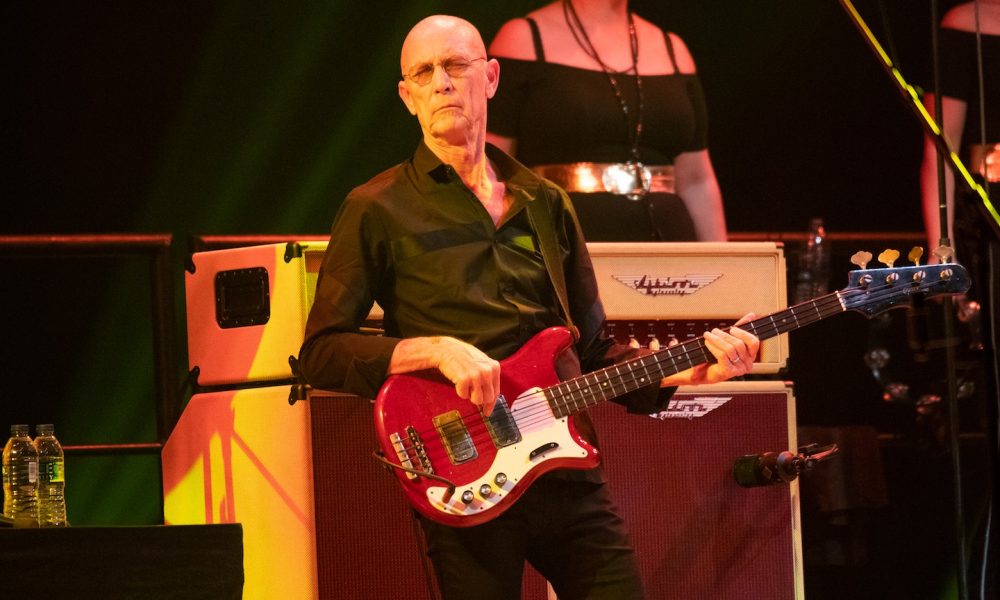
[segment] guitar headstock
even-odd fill
[[[909,304],[910,298],[916,295],[927,297],[965,293],[971,284],[966,268],[956,263],[944,263],[932,265],[918,265],[923,250],[915,248],[907,256],[916,264],[909,266],[893,267],[894,263],[900,255],[898,251],[888,249],[879,255],[879,259],[887,267],[870,269],[866,267],[872,256],[869,252],[859,252],[852,257],[852,262],[861,268],[849,273],[849,285],[838,293],[846,310],[855,310],[871,317],[892,308]]]

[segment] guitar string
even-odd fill
[[[701,337],[685,343],[697,345],[693,350],[680,353],[683,360],[679,360],[677,353],[663,352],[649,355],[640,363],[641,369],[635,369],[636,375],[627,383],[642,384],[649,380],[662,377],[658,373],[667,371],[678,372],[702,362],[714,362],[714,358],[707,349]],[[595,398],[599,391],[601,401],[619,395],[614,384],[610,387],[611,395],[605,393],[607,382],[612,377],[604,377],[606,369],[584,375],[583,379],[592,379],[598,382],[604,381],[604,385],[591,383],[583,390],[574,391],[570,385],[559,384],[553,387],[553,396],[560,409],[572,407],[571,413],[579,409],[579,403],[583,402],[584,408],[593,403],[583,396],[579,401],[574,397],[578,395]],[[809,315],[823,311],[830,313],[823,316],[829,316],[843,310],[840,305],[840,301],[835,293],[825,298],[807,302],[795,308],[806,308],[806,304],[813,304],[806,310]],[[766,324],[772,318],[766,317],[761,319],[762,323],[760,327],[752,326],[755,321],[742,325],[757,334],[762,335],[780,330],[776,323]],[[816,316],[798,320],[807,324],[819,320],[822,316]],[[669,361],[673,368],[667,369],[659,368]],[[827,305],[822,309],[818,308],[821,303]],[[828,310],[835,307],[836,311]],[[785,311],[792,312],[792,308]]]
[[[583,408],[622,394],[617,392],[609,396],[603,392],[604,387],[593,383],[581,386],[577,383],[589,379],[597,380],[620,364],[582,375],[550,387],[532,394],[540,398],[522,397],[509,411],[511,418],[519,428],[527,428],[554,418],[556,408],[565,409],[572,404],[575,408],[583,401]],[[916,287],[901,288],[895,284],[888,284],[877,288],[844,290],[802,303],[742,325],[741,327],[760,322],[762,326],[753,328],[754,334],[772,336],[781,333],[777,320],[778,316],[786,313],[794,319],[790,330],[805,326],[846,310],[841,303],[842,298],[846,301],[867,293],[875,301],[909,289],[921,291],[946,282],[939,280],[931,283],[921,283]],[[626,374],[616,373],[614,377],[619,383],[611,388],[638,389],[640,381],[650,379],[648,362],[658,366],[670,360],[671,366],[684,365],[672,372],[679,372],[705,361],[707,349],[700,337],[662,351],[636,359],[643,369],[630,369]],[[486,421],[479,412],[460,413],[456,418],[440,423],[440,429],[469,419],[473,426],[462,425],[472,442],[487,441],[490,436]],[[431,428],[416,433],[423,438],[437,433],[438,428]],[[398,449],[407,453],[417,450],[413,445],[402,444]],[[577,384],[577,390],[570,389],[571,384]],[[787,324],[787,316],[780,323]],[[580,400],[574,398],[582,393]]]
[[[795,325],[787,330],[811,324],[845,310],[841,303],[841,296],[836,293],[805,302],[782,311],[750,322],[741,326],[751,330],[755,334],[769,338],[782,332],[782,326]],[[702,339],[693,340],[697,345],[696,350],[682,353],[683,361],[674,353],[662,352],[647,356],[648,363],[643,362],[638,381],[659,377],[659,372],[677,372],[692,366],[692,362],[714,362],[714,358],[709,352]],[[578,401],[575,397],[578,393],[568,385],[559,384],[553,387],[553,397],[560,409],[572,407],[571,413],[579,409],[579,403],[583,401],[584,407],[593,404],[585,396]],[[607,384],[595,386],[591,383],[583,394],[590,394],[591,398],[595,397],[594,389],[601,393],[600,401],[620,395],[612,384],[611,395],[604,393]],[[868,292],[855,290],[840,292],[849,302],[852,296]],[[603,373],[599,371],[583,376],[601,381]],[[703,361],[692,361],[692,356],[700,351],[703,355]],[[672,369],[664,369],[659,366],[671,363]],[[874,293],[879,294],[880,290],[876,289]],[[800,319],[798,312],[803,313]],[[789,316],[781,316],[785,312]],[[678,367],[677,362],[683,363]],[[569,401],[563,400],[568,397]]]
[[[620,387],[626,390],[643,387],[643,381],[651,379],[649,367],[643,361],[656,365],[669,361],[680,366],[673,372],[678,372],[697,364],[708,362],[713,358],[704,345],[702,338],[696,338],[670,348],[666,351],[638,358],[641,367],[620,373],[620,365],[613,365],[549,387],[551,402],[539,403],[526,403],[524,398],[509,410],[512,418],[518,426],[528,427],[540,421],[554,418],[552,408],[566,408],[572,405],[578,408],[582,401],[584,408],[592,404],[585,397],[578,401],[576,397],[582,395],[596,398],[598,394],[594,390],[600,391],[601,401],[622,394],[614,391]],[[835,314],[842,310],[839,298],[836,293],[783,310],[789,313],[795,309],[804,310],[803,318],[796,318],[795,322],[805,325],[824,318],[815,314],[821,302],[826,305],[822,310],[837,309],[824,316]],[[489,431],[484,419],[474,419],[479,413],[464,413],[453,419],[440,423],[443,428],[468,418],[474,426],[463,426],[476,442],[476,436]],[[592,382],[580,387],[579,382],[589,380],[600,380],[614,369],[619,369],[611,378],[620,383],[612,385],[610,397],[602,391],[605,387]],[[776,323],[764,324],[755,328],[756,334],[780,330]],[[435,434],[436,428],[419,431],[418,435]],[[757,321],[771,321],[768,316]],[[527,420],[537,416],[539,421]],[[572,384],[577,384],[577,390],[572,389]],[[810,304],[817,305],[807,309]]]
[[[606,400],[608,396],[601,387],[590,383],[582,387],[577,383],[591,379],[600,379],[603,371],[614,369],[613,365],[604,370],[596,371],[550,387],[549,402],[534,401],[527,403],[523,397],[515,407],[510,408],[511,417],[519,427],[526,428],[553,418],[555,409],[563,410],[571,406],[578,410],[581,402],[584,408],[594,404],[593,399]],[[657,365],[670,360],[676,372],[713,358],[707,351],[702,339],[698,338],[670,348],[671,352],[661,352],[640,358],[641,369],[632,369],[624,375],[616,372],[616,378],[625,390],[642,387],[640,382],[651,379],[649,367],[644,361]],[[794,322],[799,326],[804,326],[843,311],[838,292],[788,308],[784,312],[791,314],[802,310],[802,319],[795,315]],[[471,442],[488,441],[489,432],[485,419],[473,419],[479,413],[466,413],[441,425],[454,424],[465,417],[472,421],[472,427],[462,424]],[[776,322],[766,324],[782,312],[750,322],[762,322],[762,326],[753,328],[759,333],[772,333],[781,329]],[[848,296],[869,293],[858,289],[839,293]],[[435,430],[424,430],[423,435],[433,434]],[[570,384],[577,384],[577,389],[573,390]],[[615,397],[621,394],[616,392],[610,396]],[[879,290],[875,288],[873,294],[878,294]],[[787,323],[787,317],[781,323]]]
[[[700,351],[703,361],[694,361],[695,364],[714,361],[714,357],[709,353],[702,338],[687,343],[695,342],[697,346],[694,350],[682,353],[670,352],[659,352],[643,358],[642,369],[634,369],[639,378],[602,377],[615,366],[583,375],[578,378],[551,387],[554,403],[561,409],[572,407],[571,413],[579,409],[580,401],[586,407],[594,403],[586,397],[595,398],[599,395],[598,402],[621,395],[612,383],[610,395],[605,392],[608,379],[629,383],[637,383],[650,378],[649,363],[658,366],[670,361],[674,369],[657,369],[653,371],[652,377],[661,377],[660,372],[670,373],[677,372],[692,366],[691,357]],[[768,338],[781,333],[782,327],[787,331],[813,323],[848,309],[841,305],[852,301],[856,296],[868,294],[877,300],[886,295],[891,296],[897,293],[897,285],[892,283],[878,288],[845,290],[799,304],[774,314],[757,319],[743,325],[757,334]],[[911,291],[921,291],[940,282],[925,283],[921,282],[915,287],[904,288]],[[684,362],[679,368],[675,365],[682,357]],[[579,386],[578,381],[585,381],[587,386]],[[802,319],[795,313],[802,311]],[[578,384],[575,391],[570,384]],[[578,394],[582,396],[580,400],[575,399]],[[629,386],[623,386],[627,392]],[[562,399],[570,397],[568,402]]]
[[[536,424],[558,418],[553,410],[567,408],[571,405],[578,410],[581,404],[584,408],[594,403],[587,400],[588,396],[593,399],[600,395],[602,400],[608,399],[603,387],[589,383],[574,390],[567,383],[586,380],[587,376],[579,378],[550,387],[549,400],[546,399],[544,390],[540,390],[527,397],[520,398],[517,405],[510,409],[511,418],[520,429],[526,429]],[[689,341],[671,349],[675,355],[671,359],[674,364],[678,362],[683,363],[675,370],[680,371],[705,360],[705,350],[699,339]],[[485,419],[475,419],[476,413],[466,413],[442,423],[441,426],[454,425],[468,418],[472,425],[462,425],[462,429],[467,432],[470,442],[475,443],[488,440],[490,436]],[[616,377],[621,383],[612,387],[613,391],[620,387],[626,390],[640,388],[645,380],[651,380],[649,367],[644,365]],[[412,445],[403,444],[399,449],[405,451],[416,450]],[[421,432],[424,437],[435,434],[437,430],[426,430]],[[684,346],[694,346],[694,351],[677,352],[677,350],[684,350]],[[616,397],[622,393],[613,392],[610,397]],[[700,360],[696,361],[691,357],[697,354]],[[595,374],[588,374],[592,379]]]
[[[509,410],[515,423],[522,428],[553,419],[553,408],[567,408],[571,404],[564,399],[571,396],[574,407],[580,403],[573,397],[584,390],[570,390],[568,384],[595,377],[602,371],[597,371],[550,387],[550,401],[525,403],[525,398]],[[841,296],[848,298],[869,293],[875,298],[884,291],[888,291],[890,296],[895,292],[896,285],[888,285],[881,288],[872,288],[868,290],[848,290],[832,294],[796,305],[778,313],[751,322],[772,321],[771,317],[785,313],[791,314],[804,309],[803,318],[795,317],[796,326],[804,326],[843,311]],[[702,363],[706,357],[702,338],[698,338],[670,348],[671,353],[662,352],[644,357],[640,360],[656,357],[652,362],[658,364],[670,359],[673,363],[684,362],[677,372],[700,362],[691,361],[694,354],[701,354]],[[489,432],[484,418],[472,419],[479,413],[466,413],[441,425],[454,424],[466,417],[473,422],[473,427],[463,426],[472,442],[488,441]],[[635,368],[623,376],[616,377],[627,391],[629,384],[635,386],[643,379],[649,379],[649,368],[643,364],[642,374]],[[755,328],[760,333],[780,330],[776,323]],[[592,399],[597,397],[592,384],[585,387],[586,393]],[[595,404],[584,397],[580,399],[585,407]],[[838,309],[823,315],[820,309],[821,304],[827,312],[832,308]],[[424,430],[421,435],[433,434],[437,430]],[[921,289],[934,284],[919,284]],[[695,346],[678,353],[685,346]],[[411,447],[403,447],[405,451],[415,450]],[[602,392],[600,400],[606,399]]]

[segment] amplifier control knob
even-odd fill
[[[651,350],[656,351],[661,349],[661,345],[657,337],[652,337],[649,342],[648,347]]]
[[[634,348],[640,348],[641,346],[637,339],[634,337],[630,337],[628,344],[629,347]]]

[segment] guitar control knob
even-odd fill
[[[474,500],[474,495],[471,490],[467,490],[462,493],[461,498],[462,502],[467,505],[472,503]]]
[[[479,487],[479,492],[481,497],[486,498],[490,497],[493,493],[492,485],[486,484],[482,484],[480,488]]]
[[[503,487],[509,479],[506,474],[501,472],[495,476],[494,481],[498,487]]]

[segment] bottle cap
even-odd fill
[[[28,424],[12,424],[10,430],[12,436],[19,436],[28,434]]]
[[[40,424],[36,426],[36,431],[37,435],[50,436],[54,434],[54,424]]]

